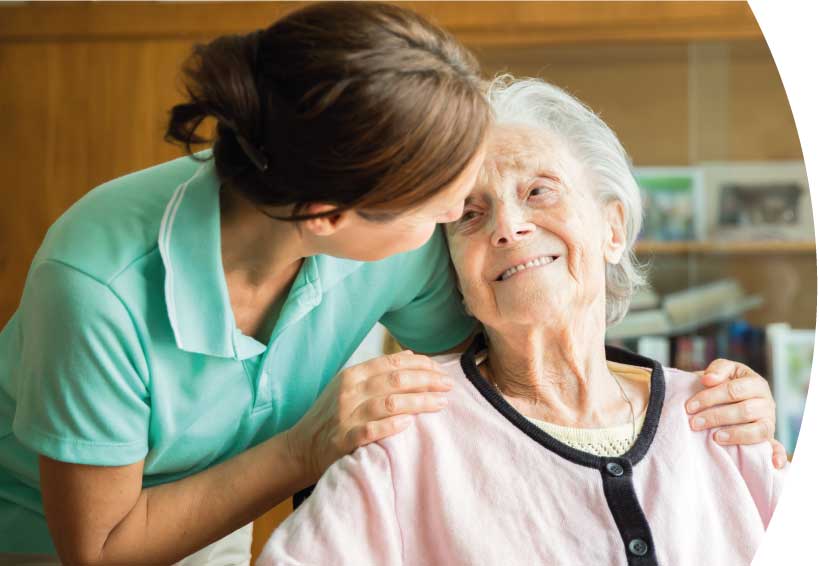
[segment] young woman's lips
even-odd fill
[[[550,255],[544,255],[515,265],[507,269],[497,277],[496,281],[505,281],[518,273],[531,269],[545,266],[550,264],[557,259],[558,256]]]

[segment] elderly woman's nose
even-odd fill
[[[522,218],[509,213],[499,212],[496,218],[494,230],[492,236],[492,245],[499,247],[513,244],[526,239],[534,233],[534,225]]]

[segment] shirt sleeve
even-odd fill
[[[150,407],[147,383],[147,365],[139,337],[128,310],[109,286],[70,266],[54,261],[46,261],[35,265],[27,280],[19,312],[22,349],[16,379],[17,406],[12,431],[23,444],[38,453],[60,461],[93,465],[126,465],[141,460],[147,454]]]
[[[436,229],[435,234],[423,248],[406,255],[407,264],[403,272],[409,274],[413,284],[405,300],[381,317],[381,321],[400,343],[418,352],[433,354],[444,352],[467,339],[477,326],[477,322],[466,314],[451,265],[445,238],[441,229]]]
[[[734,461],[750,492],[765,528],[767,529],[775,509],[782,490],[788,465],[782,470],[774,468],[772,461],[772,448],[769,442],[764,442],[759,444],[730,446],[724,447]]]
[[[403,564],[403,541],[396,513],[395,498],[389,457],[384,448],[376,443],[361,448],[333,464],[322,477],[311,495],[273,534],[266,544],[257,562],[256,566],[318,566],[330,564],[342,566],[397,566]]]

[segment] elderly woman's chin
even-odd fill
[[[569,311],[567,307],[575,302],[572,283],[552,272],[547,267],[529,272],[518,273],[507,280],[496,282],[493,289],[496,312],[490,314],[479,308],[472,308],[473,312],[480,321],[489,326],[501,325],[510,323],[516,325],[538,325],[544,323],[553,324],[567,315]],[[468,295],[466,304],[470,304]]]

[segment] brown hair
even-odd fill
[[[268,28],[246,35],[222,36],[205,45],[197,45],[183,68],[188,101],[173,107],[165,136],[166,140],[181,143],[190,154],[192,145],[213,141],[214,165],[222,183],[260,205],[295,205],[291,221],[313,217],[299,213],[308,203],[325,202],[344,208],[393,214],[421,204],[454,181],[475,155],[489,127],[491,112],[482,92],[478,67],[472,55],[446,32],[405,8],[379,3],[340,2],[315,4],[289,14]],[[200,137],[195,130],[207,117],[216,117],[217,129],[214,141]]]

